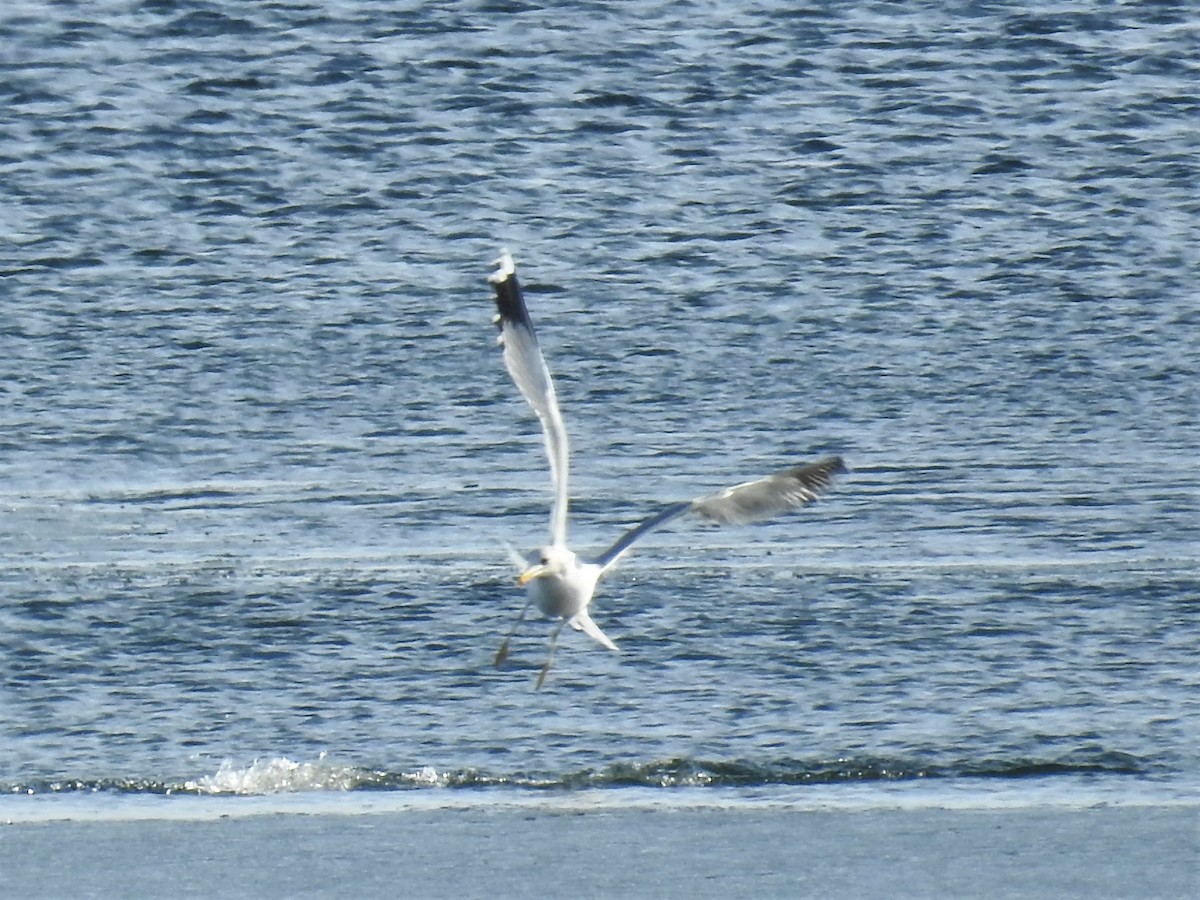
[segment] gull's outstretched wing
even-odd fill
[[[498,268],[489,278],[494,290],[498,312],[495,321],[500,330],[500,341],[506,366],[513,380],[541,421],[554,489],[554,498],[550,522],[551,543],[565,546],[567,521],[569,452],[567,437],[551,376],[542,354],[525,304],[512,257],[505,251],[497,262]]]
[[[693,513],[718,524],[744,524],[754,522],[796,509],[815,500],[830,486],[833,475],[846,472],[842,457],[834,456],[813,463],[796,466],[757,480],[736,485],[695,500],[671,505],[645,520],[624,534],[595,561],[604,569],[610,568],[638,539],[683,515]]]
[[[737,485],[693,501],[692,508],[699,515],[718,524],[744,524],[764,519],[796,509],[817,499],[831,484],[832,476],[847,471],[841,456],[834,456],[809,464],[799,465],[757,480]]]

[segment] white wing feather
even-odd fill
[[[513,259],[506,251],[497,262],[498,268],[489,278],[495,291],[498,313],[496,318],[506,366],[514,382],[541,422],[554,490],[554,498],[550,521],[550,537],[553,544],[565,547],[567,527],[569,451],[567,435],[560,411],[552,378],[541,351],[516,275]]]

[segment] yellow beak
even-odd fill
[[[518,584],[524,586],[530,581],[542,575],[546,570],[545,564],[539,564],[531,567],[524,571],[518,578]]]

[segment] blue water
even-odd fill
[[[991,798],[1038,784],[1056,796],[1195,797],[1200,784],[1200,199],[1200,27],[1186,5],[851,3],[438,3],[231,4],[150,1],[101,5],[9,3],[0,14],[0,773],[7,811],[42,798],[191,794],[219,807],[234,793],[381,791],[470,798],[543,788],[694,803],[697,796],[798,798],[808,789],[886,803],[898,784]],[[509,381],[496,347],[487,272],[502,245],[514,252],[574,442],[572,543],[596,550],[657,506],[834,452],[852,469],[823,502],[777,522],[740,530],[676,529],[653,536],[602,586],[592,613],[623,654],[567,633],[545,689],[533,691],[551,623],[527,621],[501,671],[491,660],[521,602],[501,541],[528,548],[543,541],[550,490],[536,422]]]

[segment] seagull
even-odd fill
[[[510,547],[509,553],[520,572],[517,582],[527,590],[527,601],[496,654],[494,664],[498,669],[508,657],[510,640],[534,603],[544,615],[560,620],[552,631],[547,660],[540,670],[535,688],[540,690],[551,667],[560,632],[565,624],[581,631],[609,650],[618,651],[617,645],[593,622],[588,609],[599,581],[642,537],[689,513],[716,524],[731,525],[754,522],[791,511],[817,499],[830,484],[833,475],[847,471],[840,456],[831,456],[812,463],[796,465],[754,481],[738,484],[699,498],[668,505],[627,531],[594,559],[583,561],[567,547],[568,476],[569,458],[568,439],[551,375],[543,357],[510,254],[505,250],[495,264],[498,268],[489,277],[498,311],[494,321],[500,332],[498,339],[508,373],[541,422],[554,493],[550,517],[549,543],[525,558]]]

